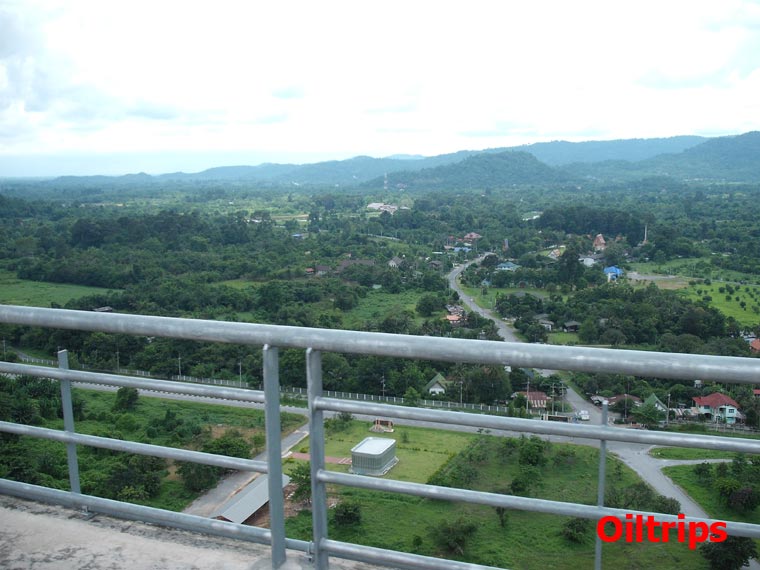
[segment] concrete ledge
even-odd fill
[[[269,548],[262,545],[160,527],[139,522],[122,520],[99,514],[85,514],[76,510],[0,495],[0,567],[16,570],[107,570],[121,569],[202,570],[262,570],[271,568]],[[282,570],[305,570],[314,568],[307,556],[301,552],[288,551],[288,559]],[[370,570],[377,567],[349,561],[331,559],[331,568],[362,570]]]

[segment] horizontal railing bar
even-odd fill
[[[268,545],[271,543],[271,532],[267,529],[229,522],[107,499],[2,479],[0,479],[0,492],[17,497],[57,504],[73,508],[86,507],[96,512],[124,519],[134,520],[218,536]],[[309,552],[311,543],[290,538],[287,542],[287,547],[294,550]]]
[[[404,335],[381,333],[189,319],[113,313],[106,313],[0,305],[0,322],[36,326],[149,336],[160,336],[202,341],[275,346],[283,348],[311,348],[324,351],[455,362],[465,362],[602,373],[615,373],[674,379],[708,379],[713,381],[754,384],[760,375],[760,361],[748,358],[563,346]]]
[[[524,497],[445,487],[329,471],[321,469],[317,475],[319,480],[328,484],[337,484],[357,488],[410,495],[432,499],[462,502],[534,512],[592,519],[599,519],[605,516],[614,516],[624,520],[627,515],[655,515],[658,521],[685,522],[693,521],[711,524],[715,522],[726,522],[726,530],[729,534],[754,538],[760,538],[760,525],[747,523],[690,517],[680,519],[675,515],[625,509],[620,509]]]
[[[72,443],[122,452],[159,457],[176,460],[210,465],[227,469],[268,473],[267,463],[263,461],[231,457],[177,448],[159,446],[155,445],[82,434],[0,421],[0,432],[45,439],[66,443]]]
[[[134,377],[111,374],[19,364],[0,361],[0,373],[16,375],[23,375],[60,380],[134,388],[162,392],[192,395],[196,396],[229,400],[237,400],[263,404],[265,400],[263,391],[205,385],[140,377]]]
[[[504,570],[499,568],[425,556],[344,542],[324,538],[321,542],[321,547],[329,553],[346,559],[388,566],[394,568],[413,570],[440,570],[444,567],[448,570]]]
[[[325,410],[440,423],[452,425],[460,425],[492,430],[516,431],[537,434],[645,444],[654,444],[675,447],[689,447],[747,453],[760,454],[760,440],[696,434],[686,434],[622,428],[554,422],[452,411],[417,408],[320,397],[314,400],[314,404],[317,408]]]

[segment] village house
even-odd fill
[[[438,372],[426,385],[424,389],[424,392],[434,395],[438,395],[445,394],[446,390],[450,383]]]
[[[595,236],[593,243],[593,249],[598,252],[606,250],[606,242],[602,234],[600,233]]]
[[[388,261],[388,266],[391,268],[396,269],[400,268],[404,261],[403,259],[397,256],[393,256],[391,260]]]
[[[714,393],[703,397],[696,397],[692,398],[697,409],[698,414],[708,420],[716,422],[723,422],[727,424],[733,424],[744,418],[739,410],[739,406],[733,399],[726,395],[718,393]]]
[[[519,395],[525,397],[528,403],[528,407],[532,410],[542,412],[546,412],[550,399],[548,395],[541,391],[530,390],[532,391],[522,391],[512,394],[512,399]]]

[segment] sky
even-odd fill
[[[721,136],[760,130],[760,0],[657,0],[493,1],[472,0],[294,1],[45,0],[0,0],[0,176],[196,172],[213,166],[269,162],[302,163],[364,155],[379,157],[399,154],[434,155],[466,149],[484,149],[555,140],[584,141],[688,135]]]

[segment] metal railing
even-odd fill
[[[482,492],[328,471],[325,467],[324,412],[345,412],[495,430],[510,430],[529,434],[569,436],[606,442],[611,441],[711,449],[760,454],[760,440],[649,431],[634,431],[611,427],[570,424],[326,398],[322,389],[322,351],[404,358],[590,372],[604,372],[673,379],[708,379],[719,382],[755,384],[760,380],[760,359],[541,345],[414,336],[120,314],[34,308],[0,305],[0,323],[262,346],[264,391],[238,389],[70,370],[63,350],[57,368],[0,362],[0,373],[51,378],[61,382],[65,429],[60,431],[0,421],[0,431],[56,440],[67,444],[71,492],[62,491],[0,479],[0,492],[72,506],[87,507],[103,513],[271,545],[272,567],[278,568],[286,561],[286,548],[311,553],[318,570],[328,569],[330,556],[402,568],[475,570],[487,567],[331,540],[328,535],[327,512],[327,485],[339,485],[536,512],[594,519],[612,515],[624,520],[626,514],[655,514],[662,522],[697,521],[711,525],[716,520],[623,510],[596,506]],[[88,382],[259,403],[265,404],[267,462],[247,460],[75,433],[70,400],[70,382]],[[75,445],[79,444],[269,474],[270,529],[252,527],[84,495],[79,490]],[[281,467],[278,348],[306,349],[312,492],[313,538],[310,542],[285,538]],[[726,532],[731,535],[760,538],[760,525],[726,521]],[[600,495],[603,499],[603,462],[600,458]]]

